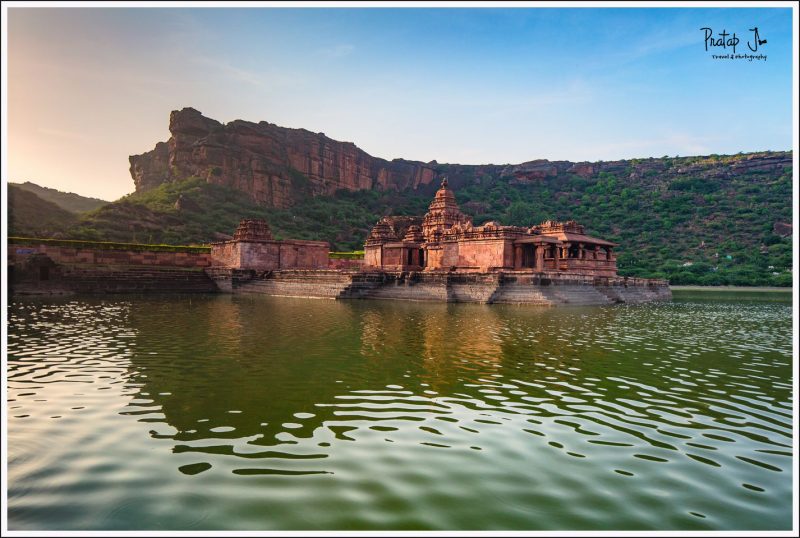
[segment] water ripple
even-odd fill
[[[553,309],[500,306],[317,301],[241,296],[118,298],[23,299],[10,303],[8,339],[9,522],[12,529],[179,529],[514,530],[787,529],[791,527],[792,444],[791,303],[684,299],[667,304]]]

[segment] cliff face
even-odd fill
[[[511,185],[537,184],[568,176],[579,176],[585,179],[594,178],[605,171],[634,184],[666,187],[670,181],[682,177],[692,177],[704,180],[727,180],[749,172],[778,173],[792,165],[791,152],[754,153],[738,158],[719,158],[715,156],[673,159],[655,158],[597,162],[581,162],[537,160],[514,165],[444,165],[397,159],[390,161],[373,157],[349,142],[340,142],[304,129],[283,128],[267,122],[255,123],[237,120],[224,125],[190,107],[170,114],[170,140],[158,143],[150,152],[129,157],[130,169],[137,191],[144,191],[165,183],[197,176],[208,182],[243,191],[260,205],[284,208],[292,205],[300,194],[331,195],[341,188],[352,191],[370,189],[399,191],[437,185],[442,175],[447,175],[452,186],[457,188],[478,183],[488,178],[507,178]]]
[[[259,204],[285,208],[292,204],[297,193],[304,191],[316,195],[332,195],[337,189],[356,190],[368,189],[401,190],[430,184],[436,179],[434,170],[423,163],[398,159],[391,161],[372,157],[349,142],[340,142],[307,130],[283,128],[266,122],[255,123],[237,120],[224,125],[203,115],[195,109],[185,108],[170,114],[170,140],[158,143],[150,152],[129,157],[130,169],[137,191],[149,190],[163,183],[198,176],[211,183],[227,186],[247,193]]]

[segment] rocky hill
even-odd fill
[[[63,237],[78,220],[76,215],[60,207],[54,203],[43,199],[33,193],[14,184],[8,184],[8,215],[9,219],[8,226],[8,236],[49,237]]]
[[[51,188],[38,185],[29,181],[22,183],[11,183],[14,187],[31,192],[43,200],[51,202],[63,209],[72,213],[79,213],[94,210],[110,202],[92,197],[86,197],[70,192],[64,192]]]
[[[284,128],[264,121],[258,123],[236,120],[224,125],[203,115],[193,107],[171,112],[169,126],[171,137],[167,142],[159,142],[150,152],[129,157],[130,171],[138,193],[165,183],[178,181],[191,177],[201,177],[209,183],[228,187],[244,192],[257,203],[274,207],[288,207],[307,195],[332,195],[338,190],[354,191],[367,189],[400,190],[430,184],[435,178],[435,171],[426,164],[398,159],[390,161],[373,157],[349,142],[339,142],[324,135],[301,129]]]

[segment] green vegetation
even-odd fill
[[[587,179],[567,175],[528,185],[513,185],[501,180],[468,186],[456,192],[462,207],[476,201],[485,202],[485,209],[474,216],[477,223],[490,219],[517,225],[529,225],[551,217],[558,220],[574,219],[586,226],[588,233],[618,243],[618,262],[620,275],[669,279],[672,284],[782,286],[791,286],[792,250],[791,237],[783,238],[773,233],[774,222],[791,222],[791,169],[772,174],[757,172],[746,173],[722,180],[688,177],[666,182],[661,176],[637,181],[606,173]],[[685,165],[682,159],[673,159],[673,166]]]
[[[42,199],[32,192],[22,189],[15,185],[8,184],[8,210],[9,216],[8,233],[16,235],[20,234],[37,236],[50,237],[59,234],[73,226],[77,220],[76,216],[53,203]]]
[[[31,192],[46,201],[51,202],[63,209],[71,213],[79,213],[94,210],[110,202],[95,198],[86,197],[73,193],[62,192],[56,189],[40,186],[31,182],[26,182],[19,184],[9,184],[19,189]]]
[[[367,191],[350,192],[341,190],[333,197],[305,195],[301,204],[285,209],[260,206],[242,192],[208,183],[199,178],[191,178],[181,182],[164,184],[153,190],[132,194],[99,209],[82,215],[81,219],[70,231],[69,236],[76,239],[125,241],[174,244],[179,243],[207,243],[229,238],[242,218],[262,218],[267,220],[276,239],[324,240],[330,242],[333,250],[349,251],[361,249],[370,229],[382,215],[393,213],[404,214],[423,214],[430,199],[412,191],[402,193]],[[202,210],[176,209],[175,203],[179,196],[183,197],[186,207],[198,207]]]
[[[172,252],[210,253],[211,249],[209,246],[188,246],[157,244],[120,243],[112,242],[69,240],[22,237],[8,237],[8,244],[40,244],[54,246],[74,248],[83,248],[101,250],[149,251]]]
[[[359,251],[343,252],[329,252],[329,258],[334,259],[364,259],[364,250]]]
[[[692,172],[690,165],[708,162],[732,164],[747,155],[674,158],[654,162],[667,169],[647,168],[643,174],[632,175],[632,163],[586,178],[569,174],[523,183],[502,176],[503,166],[435,165],[438,174],[447,176],[461,207],[478,224],[491,220],[525,227],[549,219],[564,220],[573,219],[586,226],[587,233],[616,242],[620,275],[670,279],[671,284],[717,285],[790,286],[793,260],[791,237],[781,237],[772,232],[775,222],[792,222],[791,167],[773,172],[758,171],[730,173],[716,177],[702,177],[700,172]],[[371,228],[383,215],[423,215],[438,185],[430,185],[415,191],[339,191],[333,196],[311,197],[309,179],[294,171],[292,181],[299,202],[290,208],[261,207],[243,193],[196,178],[163,185],[150,191],[133,194],[81,216],[62,236],[82,240],[178,244],[211,242],[229,238],[242,218],[262,218],[268,221],[275,237],[329,241],[334,252],[360,251]],[[175,206],[179,196],[185,203]]]

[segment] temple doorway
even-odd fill
[[[534,245],[526,244],[522,246],[522,255],[521,266],[524,268],[533,268],[536,266],[535,247]]]

